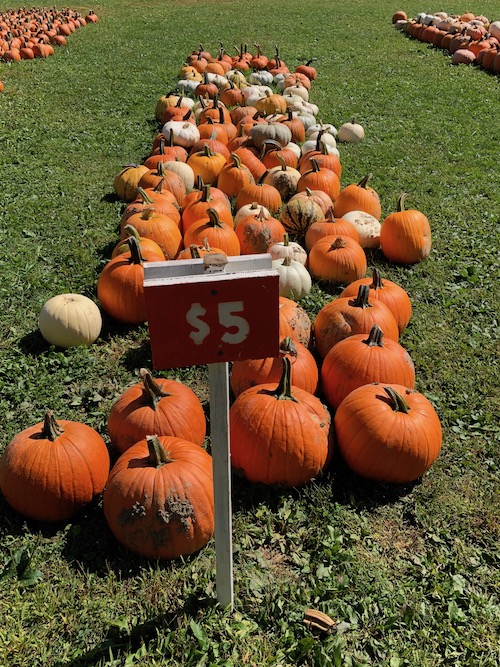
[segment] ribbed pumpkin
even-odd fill
[[[349,236],[359,243],[359,236],[355,227],[349,222],[341,218],[334,218],[333,205],[327,212],[324,218],[316,221],[308,228],[305,237],[305,241],[306,249],[309,251],[317,241],[326,236]]]
[[[144,274],[143,261],[164,261],[165,257],[150,250],[141,252],[134,236],[127,239],[131,252],[119,255],[108,262],[103,269],[99,277],[97,287],[97,295],[103,309],[114,318],[122,322],[130,324],[137,324],[145,322],[147,318],[143,284],[144,280]]]
[[[350,211],[359,210],[364,211],[372,215],[378,220],[380,220],[381,214],[381,208],[378,193],[367,185],[373,174],[367,174],[359,183],[349,185],[341,191],[334,203],[334,213],[335,217],[341,217]]]
[[[297,191],[297,184],[301,175],[297,170],[292,167],[287,165],[282,157],[278,155],[279,166],[273,167],[267,172],[263,179],[263,183],[271,185],[277,189],[280,194],[283,201],[288,201]]]
[[[212,196],[212,190],[211,185],[203,185],[201,197],[192,202],[184,208],[181,217],[183,234],[185,234],[191,225],[202,218],[206,218],[208,214],[208,209],[212,209],[216,211],[220,220],[227,223],[228,225],[233,226],[233,220],[230,208],[226,199],[218,198]]]
[[[114,191],[119,198],[127,202],[133,201],[137,195],[137,189],[141,179],[145,173],[149,172],[149,168],[142,165],[129,164],[124,166],[122,170],[116,175],[113,183]]]
[[[122,214],[120,225],[120,230],[122,233],[127,223],[128,225],[131,215],[140,214],[146,209],[152,209],[157,213],[165,215],[172,219],[179,227],[180,223],[180,214],[178,205],[174,195],[168,191],[163,193],[149,189],[145,190],[139,187],[138,190],[138,197],[125,208]]]
[[[289,298],[279,296],[279,330],[280,340],[287,337],[293,338],[291,340],[297,341],[308,347],[311,339],[312,323],[306,311],[297,303]]]
[[[324,218],[324,214],[319,204],[314,201],[312,197],[306,197],[302,198],[294,198],[284,204],[280,212],[280,220],[289,236],[300,243],[304,243],[304,241],[307,231],[312,224]]]
[[[17,434],[5,449],[0,460],[0,489],[6,500],[14,510],[32,519],[42,521],[63,521],[73,516],[103,491],[108,475],[110,462],[107,448],[101,436],[93,429],[83,423],[56,419],[51,411],[47,411],[44,421],[28,428]]]
[[[155,188],[161,185],[161,189],[170,191],[174,195],[179,206],[181,206],[187,191],[185,184],[181,177],[172,171],[166,169],[163,162],[159,162],[154,170],[149,170],[143,174],[139,181],[138,185],[144,189],[151,188]]]
[[[410,320],[412,312],[412,306],[410,298],[408,294],[402,287],[391,281],[385,278],[383,279],[378,269],[374,269],[372,277],[366,277],[352,283],[345,288],[339,296],[342,298],[347,297],[354,298],[358,293],[360,285],[367,284],[370,290],[369,295],[369,301],[380,300],[388,307],[397,321],[398,327],[400,334],[405,329]]]
[[[247,480],[286,487],[302,486],[319,474],[329,458],[331,446],[330,425],[331,419],[327,410],[315,396],[291,384],[290,360],[285,357],[283,361],[283,371],[279,386],[270,383],[253,387],[240,394],[230,409],[231,460],[233,467],[242,471]]]
[[[236,234],[240,242],[241,251],[241,255],[250,254],[267,253],[270,246],[278,242],[283,241],[285,234],[285,230],[280,221],[273,217],[266,217],[264,211],[259,211],[259,213],[242,218],[236,227]]]
[[[398,341],[399,334],[396,320],[387,306],[378,300],[369,301],[369,288],[366,284],[359,287],[357,298],[353,299],[346,297],[334,299],[323,307],[316,317],[314,325],[314,335],[317,349],[320,355],[324,358],[331,348],[340,341],[349,336],[360,333],[368,334],[374,324],[378,324],[387,338]]]
[[[271,255],[273,259],[282,259],[289,258],[299,262],[305,266],[307,262],[307,253],[301,245],[295,242],[289,240],[289,236],[286,232],[283,241],[275,244],[269,247],[268,251]]]
[[[340,181],[336,173],[330,169],[320,166],[315,158],[311,158],[310,161],[312,166],[311,170],[302,174],[297,186],[297,192],[304,191],[307,187],[311,190],[323,190],[335,202],[341,190]]]
[[[134,445],[120,456],[110,474],[103,500],[103,509],[108,524],[116,539],[133,552],[149,558],[171,559],[199,551],[210,539],[214,530],[214,510],[212,464],[210,455],[198,445],[181,438],[149,436]]]
[[[184,237],[184,244],[186,247],[192,244],[202,244],[206,238],[210,244],[221,249],[229,256],[235,256],[240,255],[240,243],[233,226],[221,220],[216,210],[210,207],[207,212],[208,217],[204,217],[195,222],[188,228]]]
[[[141,369],[141,381],[128,388],[112,406],[108,419],[108,431],[112,443],[119,452],[123,452],[140,440],[151,434],[166,435],[184,438],[201,446],[206,434],[206,422],[204,412],[199,400],[191,389],[182,383],[173,380],[160,378],[154,379],[146,369]]]
[[[308,261],[308,265],[311,275],[318,281],[322,280],[336,284],[348,284],[365,276],[367,268],[366,257],[364,252],[360,245],[351,237],[339,235],[340,236],[326,236],[317,240],[310,250]]]
[[[316,362],[310,351],[299,342],[287,337],[280,342],[280,356],[253,360],[237,361],[233,363],[231,373],[231,389],[236,397],[250,387],[266,383],[279,382],[283,371],[282,356],[289,356],[292,368],[294,385],[311,393],[315,394],[318,384],[319,375]]]
[[[260,160],[254,151],[244,146],[242,146],[232,151],[233,153],[239,157],[243,165],[245,165],[250,171],[256,182],[266,171],[266,167]]]
[[[335,429],[339,450],[350,468],[363,477],[384,482],[404,483],[414,481],[426,472],[438,457],[442,443],[442,431],[439,418],[431,403],[424,395],[400,385],[370,384],[355,389],[341,403],[335,415]]]
[[[418,210],[404,210],[404,201],[407,193],[403,193],[398,200],[397,211],[385,218],[382,224],[380,235],[380,244],[384,256],[391,261],[403,264],[411,264],[419,262],[428,257],[431,249],[431,231],[427,217]]]
[[[265,207],[272,213],[277,213],[282,205],[281,195],[277,189],[271,185],[262,182],[265,177],[265,175],[256,183],[250,183],[246,185],[237,193],[236,204],[236,208],[238,209],[245,205],[255,202]]]
[[[128,224],[133,226],[137,231],[139,235],[153,240],[159,245],[166,259],[174,259],[182,247],[182,236],[178,226],[174,220],[168,216],[158,213],[153,209],[146,208],[140,213],[132,215],[128,218]],[[126,232],[124,226],[121,235],[123,240],[126,236]]]
[[[219,174],[217,184],[218,188],[224,192],[227,196],[232,197],[238,194],[242,188],[255,181],[249,169],[242,162],[238,155],[232,153],[230,162],[223,167]]]
[[[329,405],[336,409],[347,395],[357,387],[374,382],[395,383],[414,389],[415,381],[415,371],[413,362],[407,351],[398,343],[390,339],[385,339],[379,326],[374,324],[368,336],[363,333],[350,336],[340,341],[331,348],[324,359],[321,371],[321,380],[323,392]]]

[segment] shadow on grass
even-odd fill
[[[110,192],[103,196],[101,199],[102,202],[111,203],[115,203],[122,200],[113,192]]]
[[[215,599],[207,597],[205,590],[199,589],[191,593],[184,603],[168,613],[159,614],[145,621],[129,628],[127,621],[110,627],[105,638],[96,646],[85,653],[68,661],[54,663],[54,667],[87,667],[107,662],[112,654],[114,660],[119,660],[123,665],[127,656],[134,653],[144,646],[149,653],[153,648],[154,642],[158,640],[159,630],[164,634],[166,629],[174,631],[179,624],[178,620],[186,617],[194,617],[199,610],[203,608],[215,607],[217,603]]]
[[[36,356],[48,352],[51,346],[43,337],[39,329],[37,329],[25,335],[19,340],[19,347],[24,354]]]

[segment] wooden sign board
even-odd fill
[[[270,255],[256,255],[252,265],[247,257],[229,258],[223,269],[212,272],[208,272],[202,260],[187,260],[152,263],[146,263],[144,287],[154,368],[161,369],[278,356],[279,334],[278,300],[279,294],[279,276],[271,267]]]

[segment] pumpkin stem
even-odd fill
[[[210,207],[207,211],[210,221],[210,226],[215,227],[223,227],[223,225],[219,218],[218,214],[216,210]]]
[[[285,356],[282,360],[283,366],[283,370],[281,378],[279,383],[275,391],[270,393],[275,396],[277,400],[290,400],[295,402],[299,401],[292,395],[291,386],[291,364],[290,360]]]
[[[381,328],[376,324],[374,324],[371,329],[369,335],[367,339],[362,341],[364,343],[368,345],[369,347],[374,346],[384,347],[382,340],[384,334]]]
[[[149,196],[141,186],[137,187],[137,191],[142,201],[142,204],[147,204],[149,205],[154,203],[153,199]]]
[[[128,224],[124,226],[124,230],[126,233],[128,238],[129,237],[135,237],[138,242],[140,242],[140,236],[137,230],[133,225]]]
[[[151,408],[156,410],[157,405],[162,398],[170,396],[170,394],[163,391],[156,381],[153,378],[147,369],[141,368],[140,371],[140,375],[143,382],[145,393]]]
[[[344,248],[346,245],[346,243],[343,238],[339,236],[335,240],[331,245],[328,251],[332,251]]]
[[[325,215],[325,219],[330,223],[335,222],[334,210],[332,206],[330,206],[327,210]]]
[[[52,410],[47,410],[44,419],[42,430],[40,434],[40,438],[46,439],[51,441],[55,441],[64,431],[57,423],[55,419],[54,414]]]
[[[380,271],[376,268],[374,268],[373,273],[372,279],[372,283],[369,286],[370,289],[374,289],[376,290],[380,289],[384,287],[382,280],[382,277]]]
[[[297,350],[296,346],[291,337],[286,337],[281,341],[279,349],[280,353],[287,354],[294,357],[297,357]]]
[[[203,184],[202,189],[202,196],[200,200],[198,201],[205,202],[209,202],[211,197],[211,185],[209,184]]]
[[[359,187],[366,188],[367,186],[368,181],[373,177],[373,174],[372,173],[368,173],[361,181],[358,182],[357,186]]]
[[[283,266],[287,267],[291,265],[292,259],[292,258],[288,256],[284,258],[282,262],[282,266]]]
[[[129,262],[132,264],[143,264],[144,260],[140,248],[139,241],[133,236],[129,236],[125,242],[129,247],[131,255]]]
[[[197,247],[196,244],[191,244],[189,247],[190,252],[192,260],[193,259],[199,259],[201,258]]]
[[[402,212],[405,210],[404,207],[405,200],[407,196],[407,193],[403,192],[399,197],[397,203],[397,212]]]
[[[363,308],[372,306],[368,299],[369,297],[369,293],[370,289],[368,285],[364,284],[359,286],[358,293],[355,299],[349,301],[348,303],[350,306],[359,307]]]
[[[402,412],[408,414],[410,407],[401,395],[392,388],[393,387],[387,386],[389,387],[383,387],[392,402],[392,409],[396,412]]]
[[[285,247],[289,246],[289,237],[288,233],[285,233],[283,239],[283,244]]]
[[[321,152],[322,147],[324,146],[324,142],[322,141],[322,137],[325,133],[325,129],[321,129],[318,133],[318,135],[316,139],[316,148],[315,148],[317,152]]]
[[[203,191],[204,182],[202,176],[199,174],[198,174],[195,181],[195,189],[198,190]]]
[[[314,57],[310,59],[305,63],[306,66],[310,66],[312,62],[316,61],[317,59],[318,58]]]
[[[159,440],[158,435],[147,435],[146,438],[149,453],[148,462],[155,467],[158,468],[165,464],[173,462],[173,460],[169,456],[162,446]]]
[[[310,160],[311,165],[312,169],[310,171],[316,173],[320,171],[320,166],[318,162],[315,158],[311,157]]]

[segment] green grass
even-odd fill
[[[58,292],[77,291],[94,298],[98,275],[116,239],[121,204],[112,197],[112,180],[122,164],[146,157],[156,130],[153,111],[158,97],[170,89],[187,54],[201,42],[207,48],[259,42],[268,55],[277,43],[289,67],[317,55],[319,76],[312,95],[324,121],[338,125],[354,116],[366,127],[366,141],[341,148],[344,187],[371,171],[385,214],[391,212],[401,191],[409,192],[408,204],[427,214],[433,233],[433,250],[427,261],[415,267],[394,267],[375,251],[368,262],[408,289],[415,313],[401,340],[415,361],[418,387],[433,401],[444,426],[444,448],[434,467],[418,484],[394,487],[360,481],[336,458],[327,475],[304,489],[282,493],[234,480],[235,614],[224,613],[215,605],[213,541],[196,556],[168,564],[148,563],[124,551],[110,535],[98,505],[65,526],[49,527],[23,520],[1,499],[0,548],[0,666],[228,665],[455,666],[492,667],[499,664],[498,489],[498,351],[500,191],[498,187],[498,78],[471,67],[453,67],[444,53],[401,36],[389,23],[396,6],[388,2],[252,2],[125,2],[106,0],[94,6],[101,23],[78,31],[50,60],[0,66],[6,89],[0,96],[0,304],[0,411],[3,427],[0,449],[19,431],[40,420],[48,406],[61,418],[85,421],[106,436],[106,419],[113,401],[151,361],[146,327],[128,328],[105,319],[103,334],[94,346],[63,351],[48,347],[37,330],[37,316],[44,302]],[[338,630],[328,637],[309,632],[301,622],[305,607],[319,608],[340,622]],[[204,369],[167,373],[188,382],[205,402],[207,395]],[[495,19],[496,1],[445,4],[444,11],[477,11]],[[304,302],[312,317],[330,295],[317,288]],[[410,16],[429,8],[412,1],[404,8]],[[70,7],[86,11],[91,7],[74,1]]]

